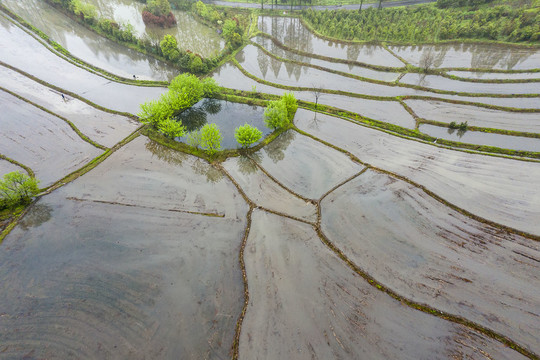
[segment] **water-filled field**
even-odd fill
[[[123,77],[130,78],[135,74],[139,79],[162,80],[171,80],[178,71],[162,62],[120,45],[89,30],[75,21],[65,16],[46,2],[39,0],[4,0],[2,3],[11,10],[36,27],[44,32],[53,40],[60,44],[76,57],[83,59],[90,64]]]
[[[147,25],[143,22],[142,15],[144,4],[135,0],[116,0],[112,1],[96,0],[90,0],[89,3],[95,5],[98,10],[98,14],[102,17],[114,20],[120,24],[131,24],[134,29],[134,33],[139,37],[147,37],[155,41],[159,42],[165,34],[172,34],[177,40],[181,48],[208,57],[217,53],[224,47],[225,43],[215,30],[199,22],[190,14],[182,11],[172,10],[178,24],[172,28],[164,29],[157,26]]]
[[[0,174],[29,167],[44,186],[56,185],[32,204],[0,243],[0,358],[260,359],[536,359],[540,353],[540,239],[539,82],[518,82],[534,78],[539,51],[512,47],[460,44],[410,47],[336,43],[315,36],[298,18],[259,17],[258,28],[274,39],[257,35],[247,45],[225,63],[210,75],[223,87],[243,91],[244,104],[207,98],[182,113],[179,120],[191,131],[211,122],[222,128],[224,148],[236,148],[233,129],[247,122],[270,134],[264,123],[264,107],[248,105],[291,90],[300,102],[291,126],[264,146],[209,161],[168,147],[146,137],[138,120],[112,111],[139,112],[139,104],[156,98],[167,89],[124,84],[68,61],[0,15],[0,124]],[[123,22],[136,17],[142,4],[127,0],[93,1],[102,15]],[[425,51],[436,51],[437,75],[420,76],[407,70],[420,63]],[[52,25],[47,12],[41,29],[56,37],[67,18]],[[30,1],[6,3],[32,21]],[[525,69],[527,73],[496,74],[496,69]],[[120,50],[110,65],[128,63]],[[94,40],[75,30],[80,43],[91,44]],[[222,38],[199,33],[194,42]],[[477,145],[492,145],[492,152],[477,152]],[[474,128],[449,129],[451,122]],[[78,54],[91,64],[97,56]],[[514,154],[512,150],[528,150],[528,154]],[[510,83],[489,81],[510,78]],[[105,50],[114,53],[119,44]]]

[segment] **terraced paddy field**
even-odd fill
[[[314,35],[296,18],[260,17],[252,41],[212,74],[225,95],[235,94],[238,104],[207,98],[189,111],[213,108],[192,126],[220,120],[229,133],[245,122],[262,125],[264,98],[291,90],[300,102],[290,127],[279,134],[269,134],[273,141],[212,162],[164,145],[172,143],[145,131],[135,117],[140,103],[156,98],[167,89],[122,83],[58,54],[2,14],[0,18],[0,175],[17,169],[36,175],[45,191],[3,232],[0,247],[0,358],[181,359],[534,359],[540,358],[540,97],[540,82],[536,81],[538,50],[498,46],[497,60],[488,60],[489,47],[464,45],[404,47],[329,42]],[[425,51],[437,51],[437,72],[426,75],[422,84],[418,72],[408,72]],[[118,0],[112,8],[95,2],[109,17],[131,16],[129,0]],[[448,128],[451,123],[467,125],[461,129]]]
[[[118,44],[93,32],[71,19],[65,16],[46,2],[39,0],[3,0],[2,4],[31,24],[44,32],[53,40],[60,44],[72,54],[90,64],[122,77],[130,78],[135,74],[139,79],[156,80],[171,80],[177,71],[171,66]]]

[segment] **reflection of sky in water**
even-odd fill
[[[221,145],[223,149],[239,148],[240,146],[233,135],[236,128],[246,123],[259,129],[263,134],[261,140],[272,132],[264,123],[264,108],[252,105],[228,102],[223,100],[209,99],[203,99],[191,108],[186,110],[178,117],[186,127],[188,132],[198,130],[206,124],[215,123],[220,130],[222,137]],[[184,137],[179,140],[185,142],[187,137]]]
[[[452,129],[445,127],[441,127],[428,124],[421,124],[419,127],[419,131],[434,137],[471,144],[493,146],[507,149],[527,151],[540,152],[540,139],[536,138],[523,137],[473,131],[461,131],[458,129]]]

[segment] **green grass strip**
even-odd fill
[[[6,160],[7,161],[25,170],[29,176],[35,178],[35,174],[33,170],[29,167],[21,163],[2,154],[0,154],[0,159]]]

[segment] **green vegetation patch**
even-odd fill
[[[514,8],[504,5],[476,8],[469,7],[440,9],[432,5],[421,6],[378,9],[370,8],[360,11],[333,10],[317,11],[309,9],[302,11],[303,19],[315,30],[323,35],[345,40],[376,41],[388,41],[400,43],[438,42],[444,40],[471,39],[480,40],[491,40],[508,42],[523,43],[529,42],[538,44],[540,40],[540,7],[530,7],[525,6]]]

